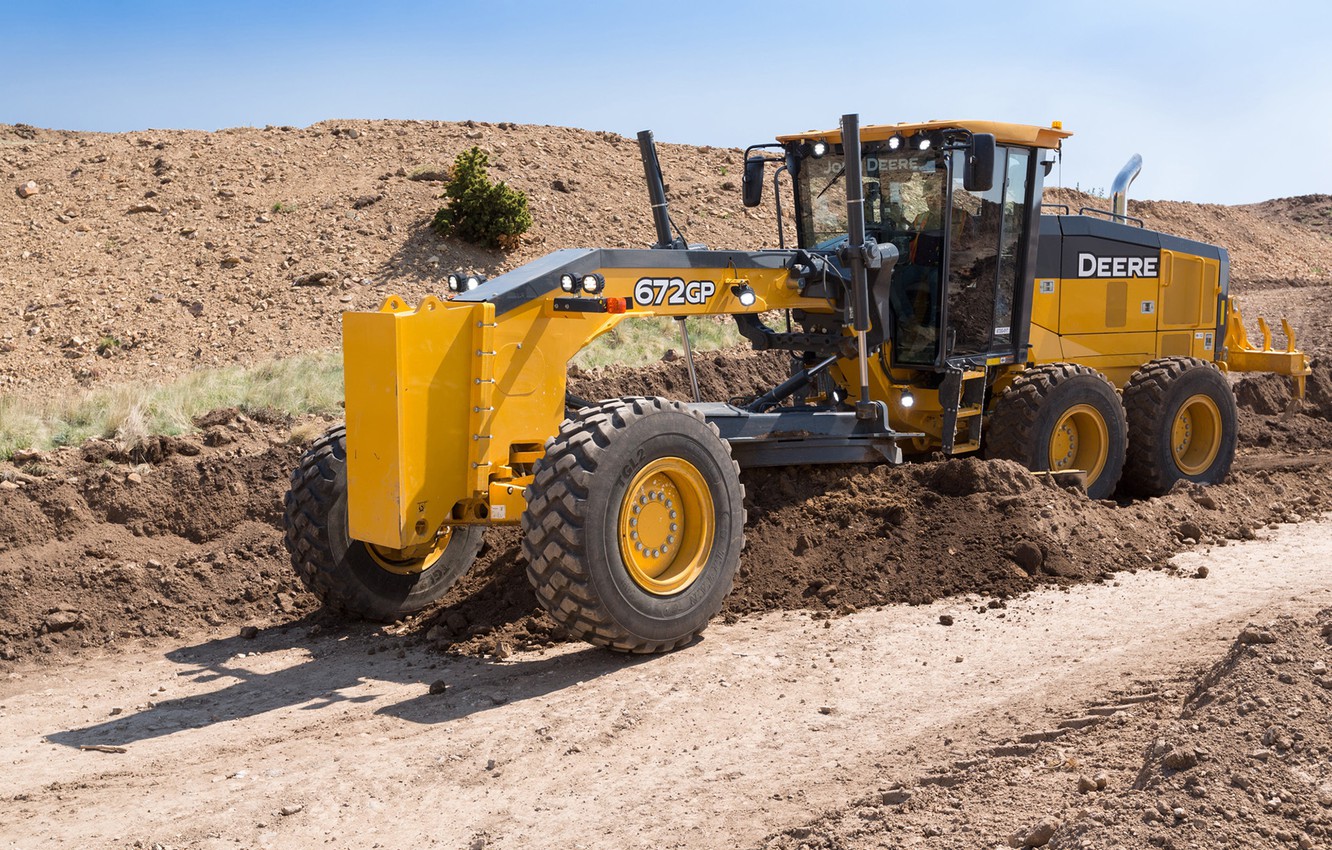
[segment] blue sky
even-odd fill
[[[1056,118],[1075,133],[1051,182],[1105,189],[1130,153],[1141,152],[1146,164],[1131,196],[1236,203],[1332,190],[1332,51],[1324,44],[1332,24],[1332,5],[1313,1],[1061,2],[769,2],[545,3],[505,0],[482,2],[280,2],[72,2],[0,0],[7,26],[0,62],[0,121],[66,129],[111,131],[277,124],[305,125],[328,118],[469,119],[567,125],[629,134],[651,127],[660,141],[741,146],[793,130],[834,126],[842,112],[859,112],[864,123],[967,117],[1045,124]]]

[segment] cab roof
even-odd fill
[[[1052,149],[1058,149],[1063,139],[1073,134],[1063,129],[1059,122],[1050,127],[979,120],[933,120],[925,122],[865,125],[861,127],[862,141],[884,141],[898,132],[907,137],[917,132],[950,128],[962,128],[975,133],[988,133],[994,135],[998,144],[1010,144]],[[823,131],[812,130],[801,133],[778,136],[777,140],[782,143],[821,140],[834,144],[841,144],[841,129]]]

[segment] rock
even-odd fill
[[[1089,793],[1093,791],[1099,790],[1095,780],[1084,775],[1079,775],[1077,782],[1077,786],[1080,793]]]
[[[9,480],[0,481],[0,491],[13,491],[19,489],[19,485],[13,481]]]
[[[251,640],[255,639],[259,633],[259,629],[253,625],[245,625],[240,628],[239,635],[242,639]]]
[[[1267,728],[1262,735],[1262,742],[1264,746],[1270,747],[1280,751],[1284,751],[1290,749],[1293,743],[1293,739],[1290,733],[1283,727],[1278,725],[1274,725]]]
[[[59,632],[67,630],[80,624],[80,617],[77,612],[58,610],[47,615],[45,619],[45,624],[49,632]]]
[[[1093,782],[1094,782],[1097,790],[1105,790],[1108,786],[1108,776],[1103,772],[1098,772],[1093,778]]]
[[[1210,571],[1206,565],[1200,565],[1193,575],[1193,578],[1204,579],[1208,577]]]
[[[447,683],[443,680],[436,680],[429,685],[429,694],[434,695],[444,694],[448,688]]]
[[[353,208],[358,210],[372,205],[383,198],[383,194],[376,194],[374,195],[365,195],[359,196],[353,200]]]
[[[1185,520],[1178,525],[1177,530],[1177,534],[1182,538],[1191,538],[1196,542],[1202,538],[1203,534],[1203,530],[1199,524],[1191,520]]]
[[[26,199],[39,193],[40,189],[38,185],[35,181],[28,181],[17,186],[17,193],[20,198]]]
[[[955,622],[953,616],[946,614],[942,614],[944,615],[940,615],[938,622],[944,626],[952,626]]]
[[[1021,541],[1016,546],[1011,557],[1016,564],[1029,574],[1036,572],[1043,565],[1045,558],[1045,553],[1035,544],[1029,541]]]
[[[1059,821],[1048,816],[1025,830],[1021,830],[1009,838],[1009,845],[1015,848],[1029,848],[1045,846],[1053,836],[1059,825]]]
[[[819,708],[819,713],[823,715],[831,715],[833,712],[833,707],[824,705]]]
[[[126,477],[126,483],[136,485],[143,483],[143,478],[138,472],[131,472]]]
[[[304,806],[301,804],[289,804],[283,806],[279,811],[282,816],[288,816],[293,815],[303,810]]]
[[[451,611],[445,615],[444,621],[450,631],[455,635],[462,635],[468,630],[469,622],[465,615],[456,611]]]
[[[663,362],[674,362],[680,359],[680,354],[675,349],[671,348],[665,351],[661,358]]]
[[[109,716],[117,716],[123,713],[123,708],[119,707],[112,707],[109,712]]]
[[[884,805],[898,805],[907,802],[914,796],[914,792],[909,789],[899,787],[882,792],[881,797],[881,803]]]
[[[1239,632],[1238,641],[1242,644],[1250,645],[1257,644],[1271,644],[1276,642],[1276,637],[1267,629],[1251,624]]]
[[[446,625],[438,624],[431,627],[426,634],[426,639],[433,642],[449,640],[451,636],[451,632]]]
[[[1176,747],[1167,752],[1163,759],[1163,765],[1172,770],[1185,770],[1196,766],[1198,762],[1196,751],[1191,748],[1183,747]]]
[[[160,207],[150,203],[134,204],[128,208],[126,214],[152,213],[161,213]]]
[[[338,276],[335,271],[327,270],[319,270],[312,272],[300,275],[293,279],[293,286],[331,285],[337,282]]]

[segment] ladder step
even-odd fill
[[[978,404],[965,407],[959,408],[956,414],[958,419],[973,418],[981,415],[985,412],[983,406]]]

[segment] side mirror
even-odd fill
[[[761,156],[752,156],[746,159],[742,181],[743,204],[747,207],[757,207],[761,202],[763,184],[765,159]]]
[[[996,140],[993,134],[974,134],[967,150],[962,183],[967,191],[980,192],[988,191],[992,188],[996,150]]]

